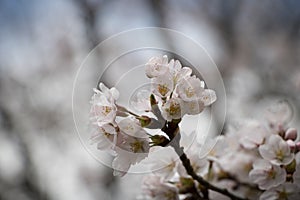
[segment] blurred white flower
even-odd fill
[[[162,178],[158,176],[146,176],[143,185],[143,191],[146,196],[146,197],[150,198],[154,200],[179,200],[179,192],[177,187],[170,183],[165,182],[164,183]]]
[[[147,138],[139,138],[131,136],[121,132],[121,133],[118,134],[117,142],[115,150],[116,152],[116,156],[112,162],[112,166],[114,170],[114,175],[120,176],[124,176],[128,171],[131,165],[137,164],[138,163],[148,156],[150,145],[149,147],[149,142]]]
[[[212,160],[215,161],[222,156],[228,153],[228,146],[227,141],[224,140],[227,139],[223,136],[218,136],[216,137],[207,139],[204,144],[203,143],[199,151],[199,155],[200,159],[207,158],[208,160]]]
[[[93,94],[90,104],[91,102],[90,116],[91,114],[91,122],[93,123],[97,123],[101,126],[102,123],[114,123],[117,111],[117,106],[116,108],[115,102],[119,96],[119,92],[114,88],[109,89],[102,83],[99,84],[100,90],[94,89],[94,96]]]
[[[270,162],[275,165],[286,165],[290,163],[294,158],[294,154],[291,153],[289,145],[278,135],[272,135],[265,141],[267,142],[259,147],[259,152],[262,157]]]
[[[205,106],[204,105],[203,101],[199,99],[200,100],[186,101],[181,101],[181,105],[182,115],[187,114],[192,115],[196,115],[202,112],[203,111]]]
[[[104,150],[113,149],[114,145],[115,145],[116,141],[117,134],[116,129],[112,124],[108,123],[106,124],[101,125],[103,126],[95,126],[95,131],[91,137],[91,144],[97,143],[97,148],[100,150]]]
[[[277,186],[285,182],[286,178],[286,173],[285,169],[275,165],[273,165],[267,161],[262,159],[257,159],[253,164],[253,169],[250,171],[249,176],[250,178],[254,183],[258,184],[259,188],[264,190],[267,189]]]
[[[133,109],[139,111],[150,111],[151,109],[150,99],[151,91],[146,89],[144,89],[137,92],[133,99],[130,99],[130,103]]]
[[[173,149],[169,147],[167,147],[162,150],[157,151],[152,153],[150,161],[151,168],[154,174],[164,178],[164,179],[169,180],[173,178],[177,171],[177,168],[179,159],[177,155]]]
[[[277,131],[282,131],[283,128],[289,123],[292,118],[293,113],[290,104],[286,101],[279,101],[274,104],[273,104],[267,109],[265,113],[265,117],[268,121],[271,127]]]
[[[298,152],[295,157],[296,163],[296,168],[294,173],[293,174],[293,182],[300,187],[300,152]]]
[[[220,158],[219,157],[218,162],[223,170],[234,176],[239,180],[243,182],[251,182],[249,179],[249,173],[252,168],[253,163],[257,157],[252,154],[246,151],[242,150],[231,150],[231,151],[225,154]]]
[[[190,152],[188,153],[187,153],[189,160],[190,158],[191,165],[195,173],[202,176],[206,174],[208,171],[208,169],[209,163],[207,159],[199,159],[199,157],[198,152]],[[178,163],[178,168],[177,166],[178,174],[182,177],[191,177],[187,174],[186,170],[182,164],[183,163]]]
[[[133,118],[126,118],[118,122],[118,126],[122,132],[123,132],[128,135],[135,137],[143,138],[147,137],[145,130],[143,130],[138,120]]]
[[[252,120],[248,120],[250,121],[245,122],[245,124],[242,128],[238,130],[236,134],[239,136],[239,143],[246,149],[254,149],[256,148],[264,142],[267,136],[271,135],[270,131],[267,130],[260,122]]]
[[[166,73],[169,69],[167,65],[168,65],[168,58],[165,54],[164,56],[152,57],[146,64],[145,72],[147,76],[147,77],[152,78],[159,76],[160,76]]]
[[[284,183],[284,184],[266,191],[260,196],[260,200],[299,200],[300,191],[298,187],[294,184],[290,183]]]
[[[162,107],[162,114],[164,118],[168,121],[171,121],[173,119],[180,119],[182,117],[181,106],[181,100],[178,98],[170,98],[172,99],[168,99],[164,105]]]

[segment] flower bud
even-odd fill
[[[151,145],[154,146],[161,146],[163,147],[169,144],[170,141],[165,136],[161,135],[153,135],[155,136],[151,136],[150,139],[152,140]]]
[[[286,141],[292,152],[294,152],[296,148],[296,144],[292,139],[291,141],[290,139]]]
[[[297,142],[296,145],[297,150],[300,151],[300,142]]]
[[[147,116],[142,115],[142,116],[137,117],[137,118],[139,121],[142,127],[147,127],[151,122],[151,118],[150,118]]]
[[[286,132],[285,135],[285,139],[288,140],[296,140],[297,138],[297,129],[293,128],[289,128]]]

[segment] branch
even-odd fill
[[[233,200],[246,200],[246,199],[239,197],[231,193],[226,189],[222,189],[215,186],[211,184],[204,179],[200,176],[197,175],[194,171],[192,167],[189,159],[188,159],[186,154],[184,153],[183,148],[176,145],[173,144],[175,143],[171,143],[171,145],[174,149],[177,154],[180,158],[181,161],[187,172],[193,179],[197,181],[203,186],[210,190],[217,192],[229,197]]]

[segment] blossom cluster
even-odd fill
[[[125,108],[117,104],[117,100],[119,96],[118,90],[114,87],[110,89],[106,87],[103,83],[100,83],[98,89],[94,88],[94,93],[91,100],[90,120],[94,131],[91,140],[92,144],[97,143],[97,148],[100,150],[112,151],[114,158],[112,165],[114,169],[114,174],[122,176],[127,173],[131,165],[138,163],[149,155],[150,146],[161,145],[165,137],[157,135],[151,135],[143,128],[161,129],[166,120],[180,119],[186,114],[198,114],[203,110],[204,106],[208,106],[216,100],[216,96],[214,90],[204,89],[204,82],[199,79],[194,75],[192,75],[192,69],[188,67],[182,67],[180,62],[172,59],[169,63],[167,56],[152,57],[145,65],[146,76],[151,78],[152,89],[150,92],[152,96],[145,99],[139,103],[148,114],[140,116],[131,112]],[[156,118],[149,117],[149,111],[154,114]]]
[[[296,129],[288,126],[291,116],[291,110],[288,104],[284,101],[280,101],[266,110],[264,120],[247,120],[244,124],[233,127],[227,131],[225,135],[216,137],[204,145],[193,144],[186,153],[190,159],[192,167],[197,174],[216,186],[227,189],[234,194],[242,198],[248,199],[273,200],[295,200],[299,199],[300,193],[300,143],[297,139],[298,135]],[[163,159],[159,159],[152,165],[159,165],[173,159],[174,162],[157,171],[145,178],[144,194],[152,199],[183,199],[194,198],[193,187],[201,191],[201,186],[186,173],[180,160],[176,160],[174,155],[171,152],[168,157],[163,157]],[[230,199],[214,192],[209,195],[209,199]],[[162,198],[155,193],[151,193],[154,187],[162,193],[169,194],[166,198]],[[165,187],[161,187],[162,184],[168,184],[172,183],[177,189]],[[156,180],[150,189],[148,183],[151,179]],[[214,149],[209,149],[210,143],[215,143]],[[185,139],[189,140],[194,136],[190,136]],[[207,154],[204,154],[205,149],[208,149]],[[185,146],[184,141],[182,141],[182,146]],[[177,196],[173,194],[177,190]]]
[[[143,114],[139,115],[117,104],[119,93],[116,88],[108,88],[102,83],[95,89],[91,100],[90,121],[94,131],[91,140],[92,144],[97,143],[97,148],[111,153],[114,157],[112,164],[114,175],[124,176],[132,166],[146,159],[152,169],[153,173],[145,177],[142,189],[141,199],[173,200],[186,199],[248,199],[273,200],[280,199],[297,200],[300,194],[300,143],[297,130],[289,125],[292,118],[292,109],[286,101],[281,101],[271,106],[265,111],[263,119],[258,120],[250,119],[236,126],[229,126],[223,135],[213,138],[201,145],[194,141],[196,131],[186,135],[179,125],[186,115],[199,115],[205,107],[210,105],[216,101],[216,95],[214,90],[206,88],[205,83],[194,75],[191,68],[184,66],[177,60],[168,60],[168,56],[158,56],[150,59],[145,65],[145,73],[151,82],[151,89],[147,92],[143,91],[137,95],[138,99],[133,104],[138,110],[142,109]],[[159,131],[150,131],[152,128]]]
[[[115,103],[119,96],[119,92],[114,88],[109,89],[101,82],[98,89],[94,89],[94,94],[91,100],[90,120],[94,131],[91,138],[91,144],[97,143],[97,148],[100,150],[113,151],[114,159],[112,163],[114,170],[114,175],[124,176],[129,169],[130,166],[139,162],[146,157],[149,151],[149,142],[147,134],[137,119],[130,117],[120,111],[120,107]],[[122,119],[117,119],[117,117],[122,117]]]
[[[216,95],[214,91],[210,89],[205,89],[205,83],[198,78],[194,75],[192,75],[192,69],[188,67],[182,67],[180,61],[172,59],[168,63],[168,58],[166,55],[161,57],[154,57],[149,60],[146,65],[146,74],[151,80],[152,89],[152,93],[162,100],[162,114],[165,119],[169,121],[173,119],[178,119],[182,118],[185,114],[194,115],[198,114],[203,111],[204,107],[212,104],[216,99]]]
[[[143,128],[161,129],[166,121],[171,121],[174,119],[180,119],[186,114],[198,114],[203,110],[204,106],[208,106],[216,100],[215,91],[204,88],[204,82],[199,79],[194,75],[192,75],[192,69],[188,67],[182,67],[181,63],[172,59],[169,63],[167,56],[152,57],[145,65],[145,72],[147,77],[151,78],[152,89],[144,100],[138,99],[135,105],[139,104],[139,107],[144,108],[145,115],[138,115],[117,104],[117,100],[119,96],[118,90],[114,87],[110,89],[106,87],[103,83],[100,83],[98,89],[94,88],[94,93],[91,100],[90,121],[93,128],[93,134],[91,138],[91,144],[97,143],[97,149],[111,152],[114,157],[112,164],[114,170],[114,174],[122,176],[126,174],[131,166],[138,163],[147,157],[149,153],[150,146],[161,145],[167,141],[164,136],[156,135],[151,135]],[[154,114],[155,118],[151,118],[150,112]]]

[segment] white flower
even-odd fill
[[[278,166],[274,165],[273,165],[267,161],[262,159],[261,159],[254,161],[253,168],[249,174],[250,179],[259,186],[260,189],[269,189],[273,187],[277,186],[285,182],[286,178],[286,171],[282,168]]]
[[[120,93],[114,88],[109,89],[102,83],[100,83],[99,88],[100,86],[100,90],[94,89],[94,96],[93,94],[90,104],[91,102],[91,107],[90,111],[91,119],[92,123],[97,123],[100,125],[103,123],[113,123],[115,119],[117,111],[117,108],[115,104],[115,99],[116,101]]]
[[[300,187],[300,152],[298,152],[295,157],[296,163],[296,169],[294,173],[293,174],[293,182]]]
[[[231,150],[231,151],[225,154],[217,160],[221,166],[222,170],[223,170],[228,173],[235,176],[236,178],[242,182],[250,182],[249,177],[249,173],[252,168],[253,163],[256,158],[255,156],[244,150]]]
[[[143,190],[146,196],[152,198],[150,199],[159,200],[179,200],[179,192],[177,187],[169,183],[165,182],[164,183],[160,176],[146,176],[143,185]]]
[[[271,135],[271,134],[262,124],[257,121],[248,121],[241,129],[237,131],[237,135],[239,136],[239,143],[246,149],[254,149],[256,148],[264,142],[267,136]]]
[[[270,162],[275,165],[286,165],[290,163],[294,158],[294,154],[291,153],[289,145],[278,135],[271,135],[267,140],[265,144],[261,145],[259,148],[259,152],[262,157]]]
[[[118,122],[118,126],[122,132],[123,132],[128,135],[135,137],[142,138],[146,138],[147,136],[146,132],[142,128],[138,120],[136,119],[130,118],[126,118]]]
[[[174,76],[173,81],[174,79],[174,84],[178,84],[179,82],[185,78],[189,77],[192,73],[192,69],[188,67],[184,67],[182,68],[177,72],[176,73]]]
[[[293,114],[291,106],[289,105],[287,101],[279,101],[271,105],[266,111],[265,116],[269,123],[271,127],[277,131],[282,131],[282,130],[287,123],[291,120]]]
[[[139,91],[134,95],[132,99],[130,99],[130,103],[132,108],[137,111],[150,111],[151,109],[150,98],[151,92],[149,87],[149,89],[147,88],[148,89],[143,89]]]
[[[173,77],[174,85],[175,85],[181,81],[182,79],[187,77],[191,75],[192,73],[192,69],[188,67],[184,67],[182,68],[180,61],[172,59],[169,63],[168,66],[169,70]]]
[[[173,79],[170,73],[165,73],[164,75],[158,76],[152,79],[152,92],[156,95],[160,97],[165,98],[169,96],[173,90],[174,85],[173,83]]]
[[[208,89],[204,89],[204,82],[194,76],[188,76],[190,77],[185,77],[181,79],[181,80],[178,84],[175,90],[179,97],[183,100],[182,104],[184,109],[183,113],[189,114],[193,115],[198,114],[204,109],[204,106],[208,106],[215,102],[217,98],[215,92],[215,91]]]
[[[161,177],[163,177],[167,180],[169,180],[174,177],[174,176],[177,171],[178,161],[178,157],[174,150],[173,149],[169,147],[162,148],[164,149],[159,148],[159,150],[151,153],[151,156],[149,160],[149,164],[151,165],[151,169],[153,172],[155,174]]]
[[[215,91],[214,91],[210,89],[205,89],[202,93],[201,97],[200,98],[201,100],[204,104],[204,106],[208,106],[215,102],[217,98],[216,95]]]
[[[146,68],[145,70],[146,74],[149,78],[153,78],[159,76],[160,76],[166,73],[169,69],[167,65],[168,65],[168,57],[165,55],[161,57],[154,57],[150,58],[150,59],[146,64]]]
[[[96,124],[95,129],[96,129],[94,133],[91,138],[91,144],[97,143],[97,147],[99,150],[103,150],[112,149],[114,146],[116,142],[116,138],[117,134],[115,127],[112,124],[108,123],[106,124],[101,125],[103,126],[97,126]]]
[[[203,175],[207,173],[208,171],[209,161],[208,163],[207,159],[199,159],[199,157],[198,152],[191,152],[187,153],[189,159],[191,163],[191,165],[195,173],[199,175]],[[179,163],[177,168],[178,172],[181,177],[189,177],[189,175],[187,173],[185,167],[181,164],[183,163]]]
[[[199,151],[199,158],[201,159],[206,158],[210,160],[216,160],[228,152],[228,145],[226,141],[224,136],[218,136],[214,138],[208,138],[202,145]]]
[[[260,196],[260,200],[297,200],[299,199],[300,191],[298,187],[294,184],[290,183],[284,183],[284,184],[266,191]]]
[[[117,176],[124,176],[128,171],[131,165],[137,164],[138,163],[148,156],[149,150],[149,143],[148,139],[144,138],[141,138],[133,137],[124,133],[120,132],[118,135],[118,140],[115,148],[116,154],[117,154],[112,163],[112,166],[114,170],[114,175]]]
[[[168,100],[167,100],[165,104],[162,107],[162,114],[164,118],[168,121],[171,121],[173,119],[180,119],[182,117],[181,106],[181,100],[178,98],[172,98]]]
[[[184,133],[186,132],[181,131],[180,135],[181,133],[180,145],[184,148],[188,158],[190,159],[191,165],[196,173],[201,176],[205,175],[208,171],[208,167],[209,163],[207,159],[203,158],[204,159],[199,159],[199,150],[201,149],[201,145],[197,142],[197,136],[195,131],[193,131],[189,134]],[[178,164],[177,170],[180,176],[185,177],[189,177],[184,167],[180,161]]]
[[[194,100],[192,101],[181,101],[181,105],[182,115],[187,114],[192,115],[196,115],[200,113],[204,110],[204,104],[202,100]]]
[[[199,100],[201,97],[204,90],[201,86],[201,82],[200,79],[196,78],[196,76],[190,76],[181,80],[178,84],[176,88],[176,91],[180,98],[184,100],[185,101],[192,101]]]
[[[118,99],[119,97],[119,91],[114,87],[113,87],[110,89],[106,87],[103,83],[100,83],[99,86],[100,90],[106,97],[109,101],[114,101]]]

